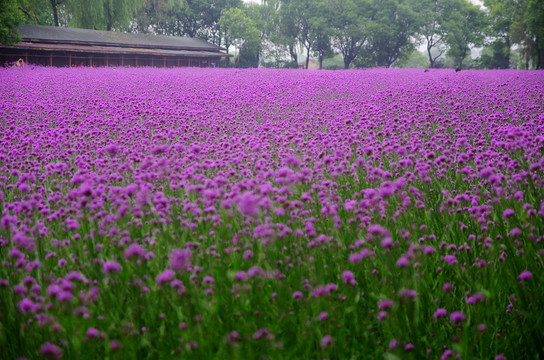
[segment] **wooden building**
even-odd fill
[[[226,53],[226,49],[196,38],[181,37],[126,33],[33,25],[20,25],[19,30],[22,41],[12,46],[5,46],[0,44],[0,64],[9,64],[21,59],[30,64],[37,64],[47,66],[136,66],[173,67],[189,66],[196,67],[218,67],[222,58],[232,56]]]

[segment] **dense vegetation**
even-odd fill
[[[0,69],[0,321],[0,358],[137,359],[324,359],[543,359],[544,327],[544,73],[535,71],[474,71],[385,69],[338,71],[126,68],[26,68]]]
[[[233,45],[238,49],[235,64],[239,67],[254,67],[258,64],[277,67],[298,67],[299,54],[303,54],[308,68],[308,60],[313,56],[322,66],[323,60],[336,54],[341,54],[345,68],[399,65],[409,57],[419,45],[425,45],[429,67],[450,66],[454,67],[507,68],[544,68],[544,0],[484,0],[485,10],[465,0],[265,0],[258,4],[244,5],[241,0],[99,0],[92,1],[74,0],[2,0],[0,11],[0,43],[14,42],[14,19],[26,17],[28,23],[45,24],[108,30],[129,31],[170,35],[200,37],[227,48]],[[471,60],[471,50],[475,47],[485,47],[476,62]]]

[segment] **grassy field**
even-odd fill
[[[544,89],[543,71],[435,71],[383,69],[352,71],[112,68],[53,69],[52,68],[0,69],[0,358],[131,359],[497,359],[544,359]]]

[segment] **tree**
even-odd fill
[[[248,4],[245,8],[246,15],[249,17],[259,32],[260,45],[258,49],[256,61],[258,65],[260,58],[261,52],[264,44],[267,40],[268,35],[272,28],[271,23],[273,14],[271,12],[271,7],[267,6],[266,1],[261,4]]]
[[[291,13],[296,35],[295,37],[299,44],[305,49],[306,55],[306,59],[305,68],[308,69],[313,40],[312,42],[310,23],[312,0],[291,0],[283,2],[283,4],[287,11]]]
[[[544,68],[544,3],[540,0],[485,0],[484,3],[489,9],[489,16],[494,34],[497,39],[502,39],[505,48],[510,48],[512,44],[516,44],[520,47],[519,51],[525,65],[525,68],[529,68],[532,61],[534,68]]]
[[[413,9],[413,4],[405,0],[373,0],[372,9],[371,21],[368,28],[369,32],[368,45],[363,48],[359,64],[369,66],[384,66],[389,67],[398,60],[406,52],[410,52],[414,46],[411,40],[419,27],[419,19]]]
[[[296,50],[297,40],[300,30],[298,23],[296,20],[296,16],[295,12],[291,11],[292,5],[290,1],[281,0],[280,2],[277,19],[277,33],[273,41],[278,45],[287,48],[292,60],[292,67],[297,68],[298,66],[298,54]]]
[[[342,54],[344,63],[344,68],[348,69],[351,63],[356,59],[367,40],[368,35],[367,28],[369,20],[369,9],[370,3],[366,0],[350,0],[340,1],[330,0],[328,3],[328,8],[332,17],[332,40],[333,46],[337,48]]]
[[[480,59],[480,67],[490,69],[494,69],[498,68],[505,69],[510,67],[510,48],[507,43],[504,42],[503,39],[497,39],[488,46],[484,47],[481,54]]]
[[[25,19],[25,23],[39,25],[55,25],[58,23],[54,23],[54,18],[50,6],[50,0],[19,0],[18,3],[19,10],[24,14]]]
[[[512,41],[511,33],[515,10],[512,6],[514,4],[508,4],[508,1],[502,0],[484,0],[484,4],[488,10],[488,15],[491,34],[494,39],[490,49],[490,53],[486,54],[482,58],[482,65],[486,67],[493,68],[498,67],[503,68],[506,63],[509,67],[510,59],[509,60]]]
[[[445,24],[451,14],[447,9],[451,11],[455,7],[451,6],[452,0],[421,0],[414,10],[419,14],[421,26],[418,31],[423,38],[426,44],[426,49],[429,62],[431,68],[436,67],[436,62],[447,50],[445,42],[447,34]]]
[[[254,51],[260,51],[260,39],[259,32],[252,21],[241,8],[232,8],[223,12],[223,14],[219,20],[219,23],[224,32],[225,40],[228,44],[233,44],[239,48],[240,52],[239,56],[235,57],[235,66],[239,65],[240,56],[244,55],[246,58],[242,61],[243,67],[258,66],[258,55],[256,57]],[[253,61],[252,61],[248,58],[253,58]],[[242,54],[242,48],[244,51]]]
[[[0,0],[0,43],[6,45],[11,45],[20,41],[20,37],[16,28],[25,21],[24,17],[21,11],[19,10],[18,5],[16,0]]]
[[[70,18],[69,25],[73,27],[100,30],[128,30],[130,27],[130,23],[139,9],[143,6],[143,0],[95,0],[91,1],[75,0],[66,0],[65,6]],[[58,4],[58,0],[54,1]]]
[[[313,50],[313,54],[318,57],[319,69],[323,69],[323,62],[324,58],[333,56],[334,54],[331,44],[332,30],[332,17],[325,0],[318,0],[313,5],[310,11],[309,25],[310,31],[311,46]]]
[[[426,54],[423,53],[414,49],[410,54],[404,54],[407,55],[400,59],[396,66],[403,68],[424,68],[429,67],[429,60]]]
[[[447,34],[446,41],[449,46],[448,55],[453,61],[455,68],[463,68],[463,62],[470,53],[472,46],[478,46],[482,45],[485,38],[486,22],[486,18],[484,13],[478,6],[470,4],[465,0],[459,0],[457,4],[451,4],[456,7],[448,10],[450,13],[447,24]]]
[[[132,25],[132,29],[137,32],[159,34],[159,35],[182,36],[184,35],[184,29],[180,20],[183,12],[187,6],[183,0],[146,0],[143,6],[138,11],[135,17],[135,20]]]
[[[533,57],[536,69],[544,69],[544,2],[541,0],[529,0],[528,3],[525,15],[527,19],[527,29],[534,39],[534,53]]]
[[[59,17],[59,6],[65,1],[61,0],[50,0],[51,7],[54,20],[54,26],[60,26]]]

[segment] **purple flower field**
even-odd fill
[[[477,359],[544,359],[544,71],[435,71],[382,69],[349,71],[115,68],[29,68],[0,70],[0,358],[131,359],[181,358],[202,359]]]

